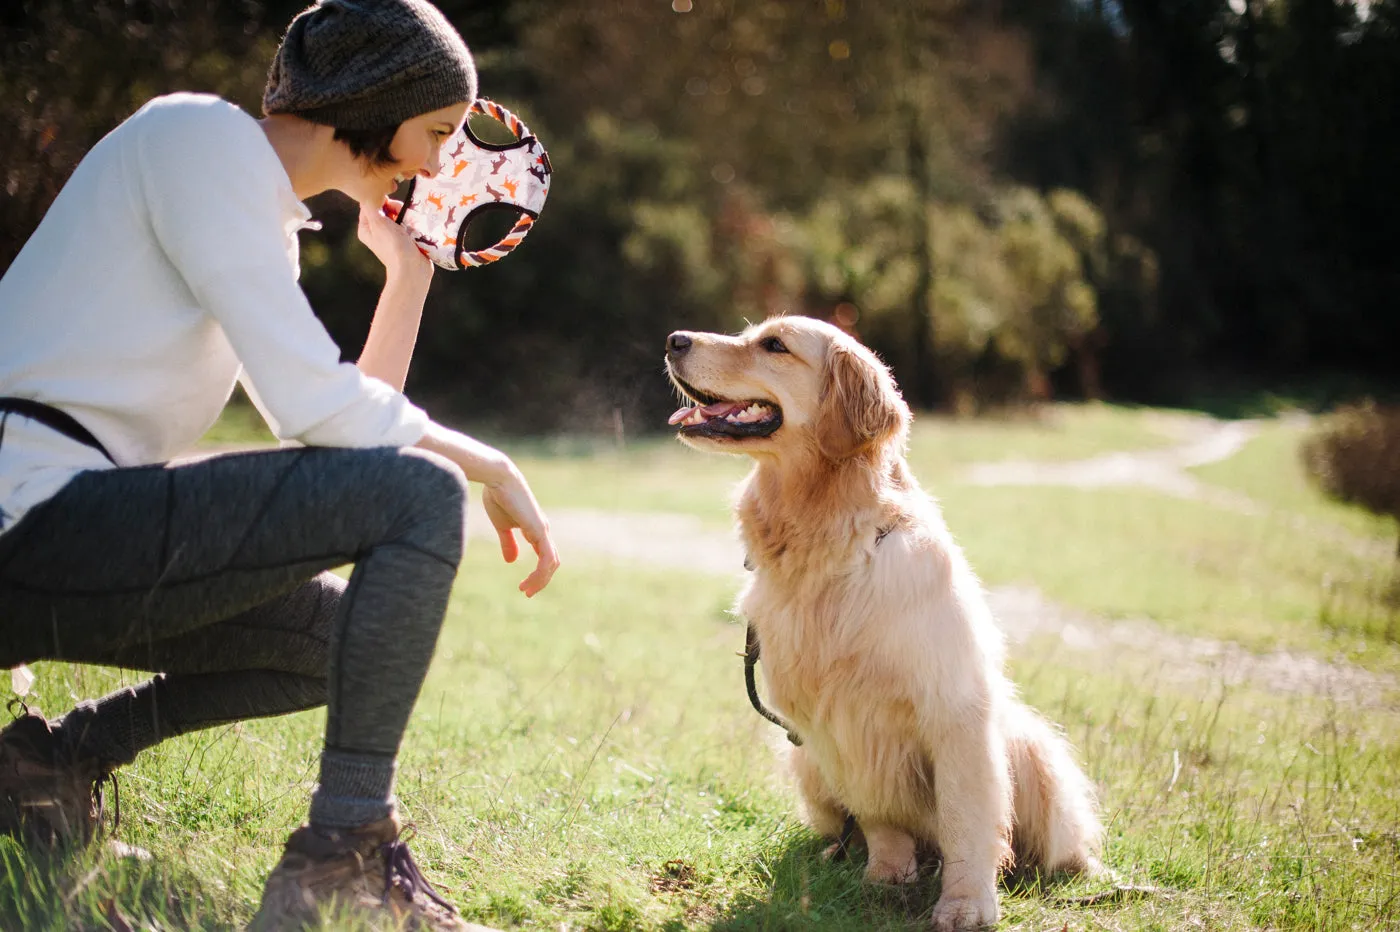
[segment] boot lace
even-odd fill
[[[118,833],[121,823],[120,788],[115,771],[107,771],[98,776],[92,784],[92,791],[96,804],[96,820],[98,833],[109,833],[114,836]],[[113,800],[112,811],[113,817],[110,829],[105,829],[106,801],[103,789],[103,783],[111,783]]]
[[[411,900],[416,900],[420,893],[453,915],[457,910],[435,890],[416,864],[406,842],[399,839],[383,844],[381,849],[385,862],[385,887],[384,896],[388,896],[392,889],[396,887]]]

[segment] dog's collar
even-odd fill
[[[877,546],[891,533],[898,527],[898,521],[886,527],[877,529],[875,544]],[[751,557],[746,551],[743,563],[745,570],[752,572],[756,570],[756,566]]]

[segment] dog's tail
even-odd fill
[[[1074,759],[1066,739],[1033,710],[1013,700],[1006,724],[1006,735],[1014,782],[1014,815],[1013,848],[1018,866],[1036,868],[1048,872],[1063,871],[1096,873],[1101,869],[1099,859],[1103,830],[1097,815],[1097,805],[1092,785]]]

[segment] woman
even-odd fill
[[[264,892],[258,924],[279,929],[331,902],[391,911],[430,928],[466,928],[419,876],[399,835],[392,790],[396,754],[435,645],[461,552],[467,480],[483,483],[482,500],[508,562],[518,555],[517,528],[537,554],[537,565],[519,587],[530,597],[545,587],[559,562],[546,520],[518,468],[501,452],[433,422],[401,395],[433,266],[383,211],[402,178],[436,173],[442,143],[460,129],[477,88],[473,61],[459,34],[427,0],[325,0],[293,19],[271,69],[260,122],[220,98],[183,94],[154,99],[96,145],[80,164],[0,283],[0,668],[45,659],[152,670],[156,677],[48,720],[29,710],[0,734],[0,828],[48,843],[85,842],[97,828],[96,788],[108,774],[160,740],[207,726],[328,705],[326,739],[307,825],[293,832]],[[304,198],[333,188],[360,202],[359,236],[385,266],[387,279],[358,363],[345,364],[297,285],[297,232],[308,224]],[[238,379],[278,436],[302,446],[165,465],[199,438],[218,415]],[[328,570],[354,562],[348,585]]]

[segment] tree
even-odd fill
[[[737,202],[722,189],[737,189],[749,215],[825,215],[853,210],[845,220],[864,229],[877,222],[885,267],[913,269],[916,282],[901,291],[907,338],[885,348],[913,402],[927,406],[940,400],[939,371],[949,364],[938,347],[933,207],[939,200],[970,196],[986,183],[986,158],[997,122],[1024,89],[1029,68],[1023,43],[962,0],[924,0],[807,4],[716,2],[666,5],[629,0],[611,5],[565,0],[525,31],[526,54],[554,104],[570,114],[603,108],[690,144],[702,179],[707,176],[722,192],[706,201],[712,223],[721,224],[721,205]],[[850,300],[856,281],[835,281],[827,269],[805,289],[807,306],[833,306]],[[906,181],[899,198],[880,200],[893,176]],[[807,267],[820,266],[832,257],[811,256]],[[790,286],[770,291],[791,301]],[[735,308],[752,308],[747,300],[730,300]]]
[[[122,0],[13,0],[0,8],[0,118],[0,124],[10,128],[0,139],[0,163],[4,164],[5,211],[0,211],[0,267],[8,267],[80,159],[94,143],[153,96],[179,89],[222,94],[255,112],[276,42],[264,5],[256,3],[227,4],[206,0],[179,3],[129,2]]]
[[[1400,326],[1391,298],[1396,282],[1388,244],[1400,240],[1400,177],[1391,166],[1400,138],[1400,2],[1388,0],[1362,5],[1346,0],[1112,0],[1091,4],[1070,0],[1004,0],[1009,17],[1033,36],[1041,92],[1012,127],[1003,165],[1013,176],[1043,190],[1064,185],[1084,192],[1104,213],[1109,243],[1130,235],[1152,255],[1161,287],[1146,301],[1137,296],[1137,262],[1109,263],[1107,277],[1099,282],[1107,379],[1141,398],[1194,370],[1224,366],[1265,378],[1293,378],[1328,366],[1393,378]]]

